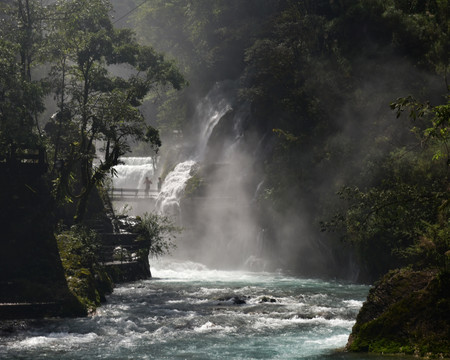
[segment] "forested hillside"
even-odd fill
[[[447,1],[276,1],[213,1],[154,0],[143,3],[129,1],[127,9],[132,13],[118,21],[118,25],[136,28],[140,40],[153,45],[179,64],[191,86],[176,94],[169,92],[160,97],[156,123],[167,138],[171,129],[182,129],[188,134],[197,102],[218,81],[235,80],[240,103],[251,104],[251,113],[242,132],[247,138],[260,138],[259,148],[253,150],[253,169],[264,182],[257,192],[260,221],[269,229],[277,255],[293,268],[305,272],[315,268],[316,259],[302,259],[302,253],[311,247],[335,254],[327,258],[329,269],[346,268],[341,275],[349,277],[349,258],[345,255],[354,251],[360,280],[373,280],[390,269],[409,264],[417,266],[443,266],[449,245],[448,201],[449,197],[448,178],[449,172],[448,129],[449,116],[448,91],[450,6]],[[304,249],[305,237],[309,245]]]

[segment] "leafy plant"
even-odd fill
[[[137,241],[146,241],[149,245],[149,252],[151,256],[156,257],[170,254],[171,252],[176,246],[173,241],[176,237],[176,234],[181,232],[180,228],[176,226],[168,216],[160,215],[153,213],[146,213],[142,216],[136,217],[136,222],[133,227],[132,231],[138,234]]]
[[[75,225],[68,229],[60,229],[56,236],[61,259],[69,288],[74,295],[79,299],[80,303],[84,305],[88,311],[94,310],[104,298],[105,294],[112,291],[112,283],[109,277],[99,264],[99,260],[101,245],[97,233],[79,225]]]
[[[439,105],[433,106],[428,102],[421,102],[411,96],[398,99],[390,105],[392,109],[396,111],[397,119],[404,111],[408,112],[409,119],[418,124],[412,130],[417,134],[421,141],[422,146],[429,146],[438,145],[433,155],[433,160],[444,159],[448,167],[450,165],[450,95],[446,95],[447,103]]]

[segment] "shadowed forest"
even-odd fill
[[[275,254],[281,264],[301,273],[332,274],[371,282],[390,269],[407,265],[444,267],[449,244],[448,201],[449,152],[448,135],[449,4],[445,1],[270,1],[176,1],[122,2],[115,4],[118,26],[133,27],[141,43],[149,44],[175,61],[189,83],[182,91],[160,93],[143,106],[151,116],[151,124],[160,130],[163,143],[171,147],[173,130],[182,130],[185,138],[189,139],[198,101],[218,82],[231,81],[236,100],[233,111],[249,107],[233,136],[242,138],[238,145],[248,157],[240,170],[248,194],[254,197],[258,220],[270,241],[270,251]],[[211,150],[227,144],[220,140],[224,133],[232,131],[223,120],[215,129],[211,141]],[[122,20],[118,15],[132,12]]]

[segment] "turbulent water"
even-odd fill
[[[260,273],[210,270],[197,263],[170,260],[155,263],[152,270],[155,279],[130,283],[116,288],[106,304],[101,307],[94,316],[88,318],[47,320],[34,323],[28,328],[0,337],[0,359],[342,359],[375,359],[371,357],[355,356],[335,351],[345,345],[358,311],[368,291],[367,286],[286,276],[280,273]]]
[[[153,279],[118,286],[105,304],[92,317],[76,319],[56,319],[31,322],[20,330],[0,335],[0,359],[223,359],[375,359],[375,357],[347,354],[339,350],[345,346],[358,312],[368,292],[368,287],[349,283],[294,277],[282,273],[212,270],[199,263],[169,259],[152,263]],[[257,228],[245,211],[250,206],[228,206],[224,199],[223,184],[218,185],[222,199],[217,203],[203,205],[205,211],[196,217],[204,221],[196,226],[203,230],[205,240],[199,247],[188,243],[187,247],[198,251],[208,247],[208,259],[215,252],[212,263],[215,267],[234,249],[245,259],[247,268],[262,270],[260,254],[264,244],[264,236],[250,236],[251,230]],[[191,159],[177,165],[167,176],[156,200],[150,198],[130,203],[133,213],[138,215],[155,210],[174,217],[192,231],[193,223],[184,224],[179,201],[196,161]],[[195,160],[202,160],[212,131],[222,116],[230,110],[231,104],[223,85],[217,85],[198,107],[199,135]],[[151,158],[123,158],[124,165],[115,167],[118,176],[112,180],[114,187],[142,188],[145,175],[156,181]],[[246,199],[237,184],[232,185],[234,199]],[[228,150],[234,149],[239,139],[238,135]],[[240,168],[247,168],[240,156],[232,156],[240,159]],[[126,207],[124,203],[114,203],[116,208]],[[235,246],[236,242],[248,246],[243,248]],[[218,197],[213,188],[211,197]],[[253,238],[257,247],[250,246]],[[191,240],[199,237],[196,232]]]
[[[158,212],[175,218],[180,217],[180,199],[184,190],[186,183],[191,176],[190,174],[191,170],[197,163],[191,159],[177,165],[167,176],[164,181],[161,191],[158,196],[156,203],[156,209]]]

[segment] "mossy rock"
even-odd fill
[[[446,357],[450,356],[450,273],[435,270],[415,271],[408,269],[401,269],[389,273],[372,288],[358,316],[347,346],[347,350],[357,352],[392,353],[413,354],[418,355],[433,354]]]

